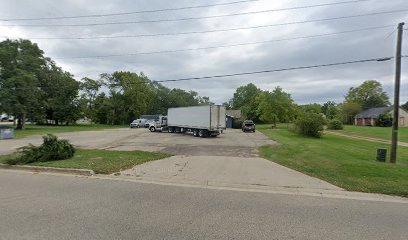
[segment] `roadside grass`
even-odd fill
[[[311,176],[316,177],[343,188],[350,191],[354,191],[378,193],[408,197],[408,147],[399,147],[397,164],[381,163],[376,161],[376,152],[377,148],[385,148],[389,149],[390,145],[371,142],[334,135],[326,134],[321,139],[315,138],[303,137],[286,129],[286,125],[279,125],[277,129],[271,129],[269,125],[261,125],[257,128],[267,136],[281,144],[277,146],[264,146],[259,148],[260,152],[260,156],[280,164]]]
[[[15,130],[15,138],[21,138],[34,135],[41,135],[61,133],[69,132],[86,131],[94,131],[107,129],[111,129],[127,127],[129,126],[118,125],[114,125],[92,124],[81,124],[64,126],[64,125],[59,126],[49,125],[35,125],[27,124],[25,130]]]
[[[77,150],[73,158],[64,160],[31,163],[27,165],[35,166],[54,167],[61,168],[90,169],[99,174],[109,174],[132,168],[134,166],[150,161],[170,157],[170,154],[135,151],[119,151],[97,150],[89,150],[77,149]],[[16,153],[11,155],[0,156],[0,163],[5,163],[8,159],[17,157]]]
[[[336,130],[336,132],[342,133],[347,135],[356,136],[360,136],[376,138],[380,139],[391,140],[392,131],[392,127],[377,127],[361,126],[345,125],[343,130]],[[404,142],[408,142],[408,128],[406,127],[400,127],[398,133],[398,137],[399,141]]]

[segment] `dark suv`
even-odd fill
[[[245,132],[249,131],[254,132],[255,132],[255,125],[253,121],[251,120],[245,120],[242,125],[242,131]]]

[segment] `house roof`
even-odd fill
[[[393,108],[391,105],[390,107],[386,107],[372,108],[364,111],[356,115],[355,118],[378,118],[379,116],[380,115],[385,113],[393,109]]]
[[[241,118],[241,110],[226,110],[226,115],[228,115],[235,118]]]

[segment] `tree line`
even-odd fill
[[[145,74],[123,71],[101,74],[98,79],[84,78],[80,81],[75,80],[70,73],[57,66],[53,60],[44,56],[44,52],[34,43],[28,40],[7,40],[0,42],[0,112],[17,117],[17,129],[23,129],[27,119],[34,120],[38,123],[53,124],[71,124],[82,118],[90,119],[94,122],[105,124],[126,124],[143,114],[166,114],[168,108],[211,104],[209,97],[199,96],[197,92],[184,90],[175,88],[171,89],[159,83],[150,80]],[[389,98],[379,82],[374,80],[368,80],[359,86],[350,88],[345,97],[343,102],[337,103],[330,101],[323,104],[318,103],[303,105],[296,104],[289,93],[285,92],[281,87],[277,87],[271,91],[264,91],[251,83],[237,88],[232,98],[227,102],[223,104],[228,109],[240,109],[246,119],[268,123],[292,122],[305,113],[322,114],[327,120],[338,119],[347,124],[352,124],[355,115],[363,110],[375,107],[390,106]],[[408,109],[408,102],[401,107]]]
[[[345,124],[353,124],[354,120],[354,116],[364,110],[376,107],[384,107],[390,105],[389,97],[379,82],[375,80],[368,80],[356,87],[351,87],[345,96],[343,102],[339,103],[332,101],[328,101],[323,104],[315,103],[303,105],[299,105],[295,103],[290,94],[286,92],[279,86],[271,91],[264,91],[260,89],[252,83],[237,88],[232,98],[223,104],[228,109],[240,109],[245,118],[253,120],[257,122],[271,123],[275,124],[292,122],[300,116],[309,113],[321,114],[328,120],[338,119]],[[408,110],[408,102],[401,106]]]
[[[151,80],[142,73],[126,72],[102,73],[99,79],[84,78],[80,81],[75,80],[72,74],[57,66],[52,59],[44,56],[44,52],[36,44],[24,39],[16,40],[8,40],[0,42],[0,113],[5,113],[14,116],[17,121],[17,129],[23,129],[27,119],[41,123],[58,125],[75,123],[79,118],[88,118],[98,123],[111,124],[126,124],[142,114],[163,114],[171,107],[193,106],[210,103],[209,98],[200,96],[195,92],[175,88],[171,89]]]

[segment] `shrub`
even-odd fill
[[[314,137],[321,137],[326,121],[322,115],[317,113],[311,112],[304,112],[300,114],[299,115],[297,119],[296,119],[294,123],[296,132],[302,135]]]
[[[37,147],[30,144],[30,145],[19,148],[18,152],[19,156],[15,159],[11,159],[6,163],[11,164],[25,164],[35,162],[40,162],[60,160],[68,159],[74,156],[75,148],[66,140],[60,140],[54,135],[49,134],[43,137],[43,143],[41,146]]]
[[[343,124],[340,120],[334,119],[332,120],[330,120],[328,124],[328,129],[333,130],[343,130],[344,126],[343,128]]]
[[[242,124],[243,122],[242,121],[238,119],[234,119],[233,122],[233,129],[241,129],[242,128]]]
[[[389,114],[383,114],[379,115],[378,119],[376,119],[376,125],[382,127],[391,127],[392,125],[392,118],[391,114],[387,113]]]

